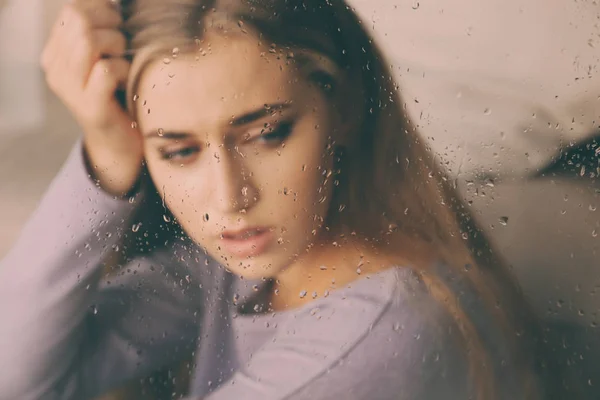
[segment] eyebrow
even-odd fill
[[[239,127],[256,121],[271,115],[275,112],[284,110],[290,108],[292,104],[285,102],[287,103],[282,103],[266,104],[260,108],[237,117],[234,116],[230,121],[230,125]],[[178,140],[185,139],[193,135],[187,132],[167,131],[161,132],[159,135],[159,130],[153,130],[144,135],[146,138],[158,138],[172,140]]]

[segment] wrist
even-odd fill
[[[121,157],[115,156],[113,152],[104,153],[97,150],[91,151],[85,144],[83,147],[83,154],[86,168],[89,174],[102,190],[111,195],[121,198],[130,196],[134,194],[138,191],[140,182],[140,173],[142,165],[142,158],[138,159],[130,155],[127,157]]]

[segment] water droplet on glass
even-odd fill
[[[321,265],[320,268],[320,270],[327,270],[327,266],[323,265]]]
[[[169,222],[171,222],[171,220],[169,216],[165,214],[164,216],[163,214],[163,220],[168,223]]]
[[[300,298],[304,298],[307,294],[307,292],[308,291],[304,290],[300,292],[299,295]]]
[[[421,4],[417,1],[415,2],[413,2],[412,7],[413,10],[415,10],[419,9],[420,5]]]
[[[499,218],[499,223],[504,226],[506,226],[508,222],[508,218],[509,219],[507,216],[503,216]]]
[[[134,121],[131,123],[131,127],[132,129],[136,129],[137,127],[137,122]]]
[[[174,47],[172,51],[172,55],[174,59],[175,58],[179,55],[180,51],[181,50],[177,47]]]
[[[248,188],[247,186],[243,186],[241,190],[241,192],[243,196],[247,196],[248,194]]]
[[[139,97],[136,93],[133,97],[133,101],[136,102],[139,98]]]
[[[598,232],[595,228],[592,232],[592,237],[594,237],[594,238],[598,236]]]
[[[206,222],[210,221],[209,220],[209,214],[206,214],[203,216],[203,220]]]
[[[143,223],[137,223],[132,226],[132,231],[134,232],[138,232],[142,224]]]
[[[488,116],[491,115],[492,111],[490,108],[485,108],[484,111],[484,115]]]
[[[171,63],[171,59],[167,57],[163,58],[163,63],[165,64],[169,64]]]

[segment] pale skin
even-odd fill
[[[75,3],[63,11],[65,24],[58,23],[44,53],[43,62],[50,86],[72,111],[84,130],[85,147],[94,174],[106,192],[121,195],[131,190],[139,174],[141,162],[145,159],[155,186],[186,233],[233,273],[249,278],[274,278],[277,283],[270,297],[271,309],[278,310],[297,307],[380,267],[386,261],[362,242],[348,235],[344,239],[326,234],[321,225],[330,205],[334,177],[324,178],[333,167],[333,158],[325,149],[329,142],[343,143],[344,128],[322,89],[306,80],[298,70],[273,56],[252,35],[230,38],[211,33],[203,39],[213,50],[204,57],[183,53],[166,65],[160,58],[146,67],[140,78],[136,102],[137,128],[115,100],[114,91],[126,80],[128,65],[119,55],[125,48],[116,28],[118,21],[109,5],[102,3],[96,9]],[[270,232],[265,247],[255,254],[239,254],[223,245],[222,233],[249,226],[265,227]],[[59,61],[69,47],[83,50],[70,56],[69,62]],[[84,43],[72,44],[71,34]],[[77,73],[78,79],[69,80],[69,76]]]
[[[94,175],[104,190],[111,194],[121,196],[127,193],[134,185],[139,175],[143,157],[142,139],[138,129],[134,127],[132,119],[122,108],[115,97],[115,91],[125,85],[130,67],[128,62],[122,57],[126,44],[125,38],[118,28],[122,21],[120,14],[107,0],[90,1],[76,0],[64,6],[52,30],[41,57],[41,62],[48,85],[68,108],[83,130],[85,149]]]

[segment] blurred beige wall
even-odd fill
[[[34,209],[50,181],[58,170],[78,133],[77,127],[63,106],[49,93],[39,66],[39,57],[47,34],[64,0],[7,0],[0,9],[0,208],[5,213],[0,220],[0,258],[7,252],[26,220]]]

